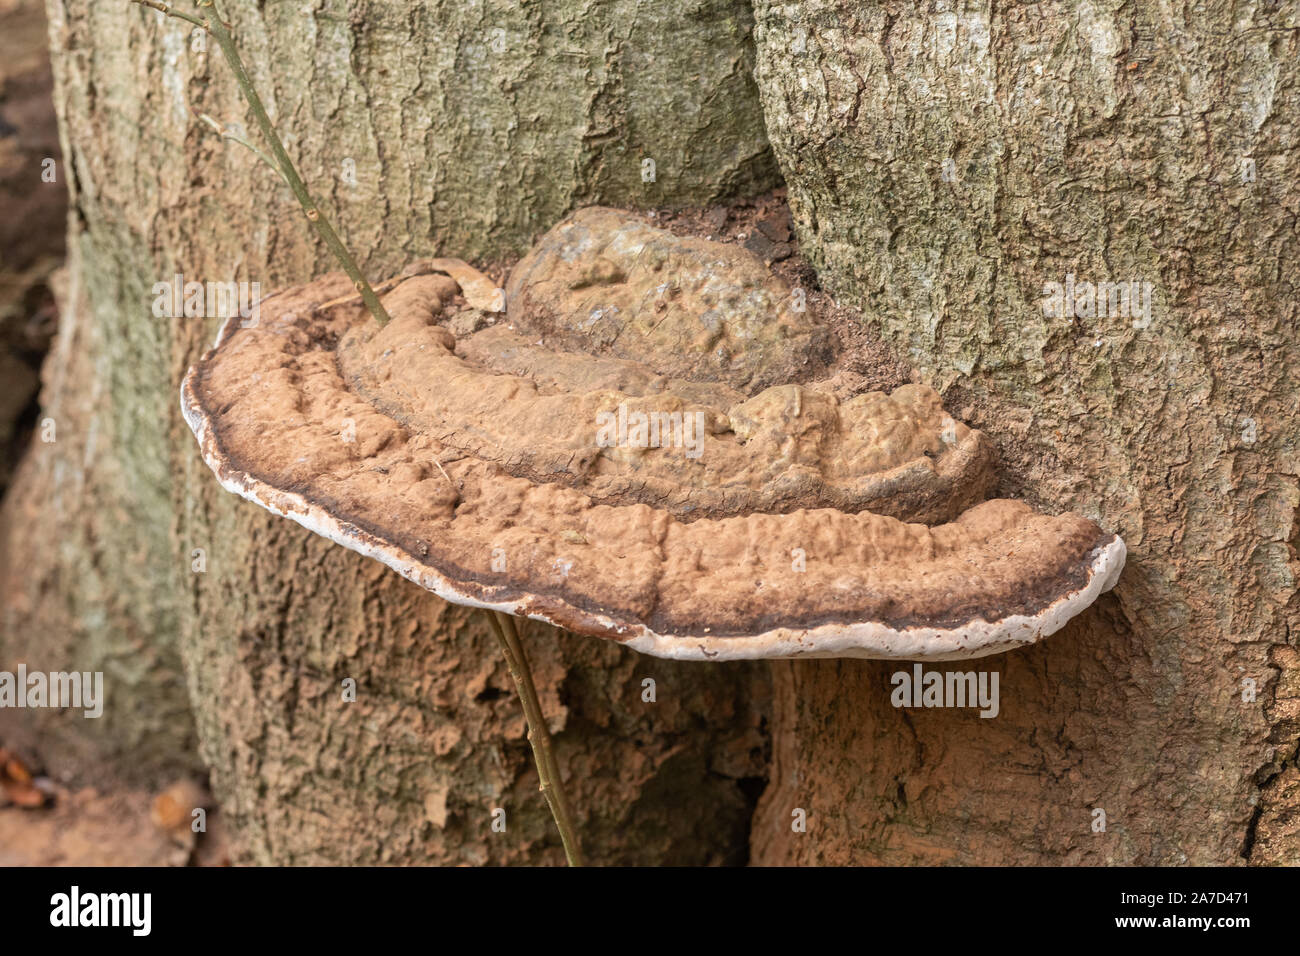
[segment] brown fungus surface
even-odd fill
[[[511,321],[526,332],[539,334],[567,349],[630,359],[673,377],[725,383],[751,394],[765,387],[804,379],[826,369],[834,352],[832,337],[787,285],[771,273],[759,258],[743,247],[673,233],[650,225],[632,213],[603,207],[581,208],[551,229],[513,270],[505,290]]]
[[[1080,515],[1046,516],[1015,500],[984,501],[995,478],[987,439],[946,415],[937,394],[922,384],[840,398],[816,379],[824,336],[813,314],[790,310],[790,289],[744,248],[668,234],[622,212],[584,209],[559,225],[516,267],[507,286],[507,315],[467,306],[464,285],[481,305],[491,296],[481,276],[435,265],[410,270],[383,296],[393,321],[379,329],[339,275],[283,292],[263,302],[257,324],[228,323],[218,343],[187,376],[182,408],[225,487],[385,563],[450,600],[525,614],[663,656],[691,659],[815,656],[960,658],[994,653],[1050,634],[1112,584],[1123,563],[1123,543]],[[679,290],[661,307],[665,283]]]

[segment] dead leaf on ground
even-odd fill
[[[183,778],[173,783],[153,800],[150,813],[151,820],[155,826],[186,847],[193,847],[196,838],[192,825],[195,809],[207,809],[210,799],[204,788],[189,778]]]
[[[4,797],[4,801],[26,809],[37,809],[45,807],[49,803],[50,797],[48,787],[35,777],[23,761],[9,750],[0,747],[0,794]]]

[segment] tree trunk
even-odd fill
[[[1001,445],[1005,491],[1050,509],[1073,508],[1126,537],[1130,558],[1117,589],[1071,626],[1033,649],[943,669],[1000,671],[1001,715],[987,720],[963,710],[896,709],[889,704],[891,663],[810,662],[775,667],[774,777],[753,829],[753,859],[765,863],[1297,863],[1299,653],[1296,584],[1300,459],[1296,263],[1300,258],[1295,184],[1300,177],[1300,37],[1294,4],[1046,3],[779,3],[755,2],[758,76],[770,137],[786,178],[802,249],[837,296],[864,309],[885,337]],[[1043,300],[1072,274],[1076,283],[1137,280],[1153,285],[1151,315],[1047,315]],[[791,831],[793,809],[807,811],[807,832]]]
[[[706,203],[787,181],[801,248],[821,277],[1002,450],[1003,491],[1052,511],[1074,508],[1127,538],[1131,558],[1116,590],[1069,627],[1031,649],[942,669],[998,672],[1000,714],[892,706],[892,664],[833,660],[752,667],[675,665],[534,627],[525,635],[587,849],[595,862],[741,862],[780,863],[1295,863],[1300,842],[1300,603],[1296,589],[1300,468],[1297,320],[1298,28],[1293,5],[1110,3],[753,3],[731,0],[442,4],[331,0],[269,5],[227,0],[240,44],[296,159],[373,278],[435,252],[472,257],[496,271],[570,208],[596,201],[636,207]],[[562,856],[534,777],[511,684],[485,624],[359,557],[219,492],[175,409],[179,376],[210,341],[215,322],[151,318],[152,284],[172,278],[260,281],[265,291],[333,267],[273,173],[196,122],[191,110],[250,125],[228,70],[178,23],[123,4],[47,0],[73,215],[70,290],[43,395],[59,441],[34,447],[6,504],[5,656],[42,668],[104,669],[110,686],[106,719],[89,730],[55,715],[23,725],[57,764],[86,773],[106,764],[146,777],[182,766],[194,731],[248,860],[259,862],[559,862]],[[1052,310],[1053,286],[1150,282],[1150,311]],[[753,811],[771,726],[771,783]],[[656,703],[642,701],[642,679],[656,680]]]
[[[14,467],[30,439],[39,384],[39,369],[55,325],[49,277],[63,259],[66,188],[52,177],[59,156],[58,131],[50,104],[52,79],[45,39],[45,20],[42,0],[0,0],[0,208],[6,213],[0,220],[0,380],[5,384],[0,393],[0,495],[7,486]]]
[[[245,859],[257,862],[556,862],[564,859],[533,773],[510,677],[482,616],[446,605],[383,568],[220,491],[177,412],[181,374],[212,340],[217,321],[153,318],[153,284],[171,279],[260,281],[264,292],[335,267],[277,176],[240,147],[219,141],[194,114],[252,125],[227,65],[182,23],[125,3],[48,0],[56,89],[74,207],[74,275],[87,303],[66,313],[62,346],[76,371],[47,382],[45,404],[59,420],[59,442],[37,447],[9,511],[18,535],[60,540],[35,575],[11,537],[5,652],[34,668],[106,670],[108,709],[96,732],[60,732],[70,718],[49,718],[40,728],[47,761],[81,773],[111,755],[145,777],[188,764],[189,702],[214,789],[234,825]],[[505,262],[572,207],[594,201],[637,206],[707,202],[777,183],[753,81],[750,10],[740,0],[417,4],[335,0],[266,5],[230,0],[222,5],[253,76],[303,174],[372,278],[384,278],[415,258],[439,253]],[[763,768],[766,674],[759,668],[674,665],[532,627],[525,636],[582,833],[594,862],[740,862]],[[656,701],[642,701],[644,678],[656,680]],[[492,831],[496,808],[506,810],[506,833]],[[357,682],[357,702],[343,702],[348,678]]]

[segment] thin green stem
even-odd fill
[[[216,41],[251,109],[264,138],[270,146],[277,166],[324,243],[343,267],[368,309],[382,328],[391,319],[358,265],[310,194],[283,145],[259,96],[256,91],[240,57],[229,28],[212,0],[195,0],[200,10],[211,10],[212,15],[200,18],[182,12],[167,4],[149,0],[131,0],[137,3],[204,28]]]
[[[579,843],[553,750],[551,738],[542,711],[531,673],[513,616],[491,610],[488,615],[500,643],[523,707],[528,727],[528,738],[532,748],[539,775],[539,786],[555,819],[569,866],[584,866]]]

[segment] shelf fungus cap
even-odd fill
[[[743,248],[671,236],[623,213],[597,209],[555,227],[508,281],[504,316],[490,300],[491,283],[457,260],[440,260],[385,285],[391,323],[379,329],[339,275],[279,293],[262,302],[256,325],[233,318],[183,382],[182,409],[208,463],[225,488],[384,564],[448,601],[526,616],[662,657],[690,660],[820,657],[963,659],[1005,651],[1051,635],[1116,582],[1126,556],[1123,541],[1079,515],[1044,516],[1020,501],[985,500],[994,482],[992,449],[984,436],[947,416],[936,393],[921,384],[845,398],[822,380],[821,333],[811,316],[787,308],[788,290]],[[676,282],[676,300],[696,303],[671,315],[672,335],[644,316],[671,312],[661,299],[666,281]],[[693,348],[708,350],[709,363],[683,362]],[[707,299],[719,315],[690,321]],[[761,364],[743,357],[749,345],[766,354]],[[767,380],[770,367],[783,368],[784,384]],[[602,263],[577,262],[595,249]]]

